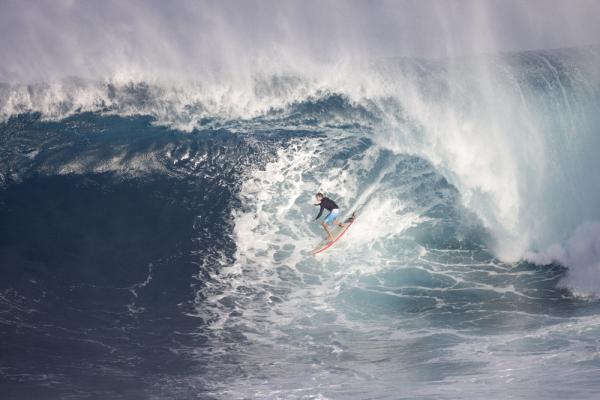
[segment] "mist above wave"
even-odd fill
[[[274,0],[222,1],[202,1],[184,0],[171,4],[155,0],[84,2],[61,0],[50,2],[28,2],[5,0],[0,15],[0,81],[27,83],[77,76],[93,79],[113,77],[124,72],[137,75],[137,81],[155,78],[192,79],[209,75],[232,78],[244,74],[260,61],[305,71],[324,60],[360,60],[389,56],[443,58],[486,53],[587,45],[597,43],[600,31],[597,21],[600,14],[600,4],[592,0],[532,0],[525,2],[517,0],[450,0],[441,2],[436,0],[346,2],[339,0],[310,0],[299,2],[283,2]]]

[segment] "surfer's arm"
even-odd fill
[[[321,216],[323,212],[324,208],[324,206],[319,204],[317,205],[320,205],[320,209],[318,214],[316,218],[314,219],[317,220],[321,217]]]

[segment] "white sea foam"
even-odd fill
[[[349,132],[340,132],[337,138],[312,138],[296,139],[278,152],[275,160],[266,164],[265,168],[248,170],[240,195],[245,207],[234,211],[234,236],[237,247],[234,264],[223,267],[204,291],[208,300],[199,303],[198,313],[212,315],[212,328],[218,330],[244,323],[261,330],[256,321],[269,321],[277,326],[283,326],[307,312],[326,312],[331,306],[327,302],[340,291],[340,281],[355,274],[374,273],[387,265],[378,261],[391,249],[386,248],[410,228],[426,220],[408,206],[411,200],[398,198],[401,188],[384,179],[392,177],[396,162],[392,160],[381,167],[382,149],[373,146],[363,153],[337,164],[333,161],[339,152],[351,150],[361,136],[347,136]],[[360,205],[358,220],[333,252],[324,253],[317,258],[310,256],[310,250],[319,243],[324,235],[322,228],[312,220],[317,210],[312,204],[316,190],[323,191],[337,201],[346,216]],[[357,178],[360,174],[377,168],[373,182]],[[329,271],[323,269],[323,265],[329,265]],[[255,340],[270,340],[259,336]]]
[[[569,267],[567,275],[560,283],[575,293],[585,296],[600,296],[600,223],[596,222],[588,222],[579,226],[574,232],[565,245],[555,244],[539,252],[527,252],[524,259],[537,264],[546,265],[552,263],[558,263]]]

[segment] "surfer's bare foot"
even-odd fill
[[[333,242],[334,238],[333,240],[333,236],[329,235],[328,238],[328,242]]]

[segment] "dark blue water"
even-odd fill
[[[210,260],[216,249],[231,257],[236,246],[231,237],[232,224],[229,212],[240,203],[235,197],[242,168],[263,158],[265,151],[226,131],[183,133],[152,127],[148,118],[99,117],[87,114],[56,123],[43,123],[34,114],[13,119],[2,125],[4,185],[0,194],[0,251],[2,315],[1,333],[2,387],[10,398],[60,398],[64,396],[85,396],[89,387],[94,397],[146,398],[160,380],[200,372],[205,367],[180,349],[202,347],[206,341],[200,333],[204,321],[184,315],[193,308],[198,287],[207,279],[207,270],[216,267]],[[83,166],[74,173],[53,173],[56,169],[84,158],[97,167],[116,155],[122,156],[118,170],[94,171],[95,167]],[[156,165],[141,173],[134,165],[138,157],[147,157],[149,153],[157,154]],[[201,164],[170,161],[184,151],[205,159]],[[202,269],[198,269],[198,253],[205,261]],[[31,151],[39,152],[33,161],[27,157]]]

